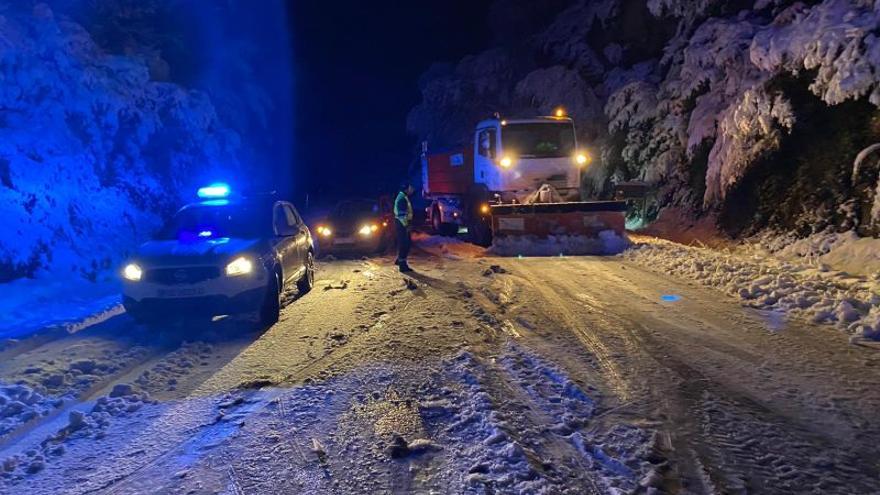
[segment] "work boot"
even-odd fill
[[[406,263],[408,262],[404,261],[403,262],[399,264],[399,269],[401,273],[404,273],[411,272],[414,270]]]

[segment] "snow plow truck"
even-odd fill
[[[591,161],[589,151],[578,147],[574,121],[558,109],[555,116],[508,119],[497,116],[480,122],[475,129],[472,145],[443,152],[429,152],[428,143],[423,143],[421,152],[423,195],[430,203],[426,210],[426,218],[434,231],[443,235],[454,235],[466,231],[472,243],[490,247],[495,253],[509,255],[602,254],[619,251],[625,243],[625,201],[583,201],[581,195],[581,178]]]

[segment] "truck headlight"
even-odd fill
[[[129,263],[124,267],[122,275],[127,280],[131,281],[136,282],[141,280],[143,275],[143,271],[141,267],[134,263]]]
[[[504,156],[506,157],[501,158],[499,162],[500,165],[504,168],[508,168],[512,166],[513,162],[512,158],[510,157]]]
[[[590,157],[587,153],[583,152],[585,153],[580,153],[576,155],[575,159],[577,164],[581,166],[587,165],[590,161]]]
[[[239,276],[248,274],[253,271],[253,262],[248,258],[242,256],[227,264],[225,271],[227,276]]]

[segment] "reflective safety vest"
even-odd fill
[[[408,227],[413,217],[413,209],[409,197],[402,191],[398,193],[398,194],[394,204],[394,214],[396,219],[405,227]]]

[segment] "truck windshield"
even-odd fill
[[[165,224],[156,237],[160,240],[183,240],[206,239],[226,237],[249,239],[255,239],[272,236],[271,209],[264,210],[255,205],[239,204],[229,204],[227,205],[201,205],[191,206],[181,210]]]
[[[502,147],[522,158],[555,158],[572,156],[575,151],[575,138],[573,125],[569,122],[552,122],[548,123],[537,123],[509,124],[502,128]]]

